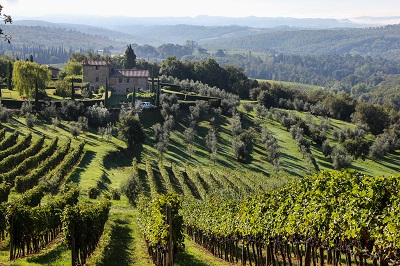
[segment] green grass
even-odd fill
[[[175,258],[174,265],[177,266],[185,266],[189,265],[194,266],[210,266],[208,265],[219,266],[234,265],[236,264],[229,263],[223,260],[213,256],[211,253],[196,243],[188,237],[186,237],[184,242],[185,246],[185,251],[177,254]]]
[[[257,79],[257,81],[262,82],[268,82],[271,84],[280,84],[286,87],[302,91],[319,90],[324,88],[321,86],[314,85],[301,83],[295,82],[282,81],[270,80]]]
[[[118,266],[139,265],[152,265],[151,259],[146,252],[145,242],[144,241],[139,230],[137,222],[137,210],[134,208],[125,199],[120,201],[114,201],[110,213],[110,217],[106,224],[105,232],[100,241],[98,249],[96,251],[91,257],[87,265],[99,265],[110,266],[114,265]]]
[[[2,89],[2,98],[7,99],[20,99],[21,97],[17,91],[16,90]]]

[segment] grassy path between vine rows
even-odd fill
[[[146,245],[137,222],[137,210],[122,199],[121,201],[113,201],[113,205],[110,214],[109,220],[106,225],[105,231],[100,242],[99,246],[86,265],[112,266],[114,265],[123,266],[127,265],[140,266],[149,266],[154,265],[151,260],[148,254]],[[201,266],[214,265],[218,266],[233,265],[215,257],[207,251],[186,236],[185,245],[185,251],[177,254],[174,265],[181,266],[191,265],[196,266]]]

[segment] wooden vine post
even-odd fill
[[[75,237],[75,227],[74,223],[72,223],[71,228],[71,250],[72,264],[70,265],[76,265],[77,259]]]
[[[171,205],[167,203],[166,208],[167,223],[169,227],[169,236],[167,246],[167,253],[168,251],[167,258],[167,266],[173,266],[173,241],[172,236],[173,232],[172,223],[172,216]]]
[[[14,220],[14,216],[12,216],[10,226],[10,261],[14,259],[14,255],[13,253],[14,247],[13,243],[14,241],[13,230]]]

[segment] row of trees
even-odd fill
[[[177,78],[180,80],[188,79],[189,80],[199,81],[210,86],[219,88],[231,93],[238,95],[242,98],[247,98],[250,89],[257,86],[257,82],[251,80],[246,76],[241,68],[231,65],[222,68],[215,60],[210,58],[206,60],[198,62],[185,60],[184,62],[175,57],[169,56],[160,64],[160,74]]]
[[[391,125],[399,122],[399,113],[396,106],[388,104],[383,106],[375,104],[367,103],[363,101],[357,101],[345,92],[334,93],[330,91],[318,90],[304,92],[296,89],[292,89],[281,84],[274,83],[262,82],[259,87],[255,88],[250,91],[250,98],[258,101],[259,104],[267,108],[276,107],[287,109],[310,112],[312,114],[320,116],[327,116],[341,120],[367,125],[370,132],[375,135],[380,134]]]
[[[74,51],[69,47],[68,49],[63,46],[53,47],[55,46],[48,47],[43,45],[35,46],[27,46],[25,43],[21,46],[10,43],[9,45],[5,45],[2,43],[0,43],[0,55],[6,55],[12,58],[24,60],[28,59],[32,57],[34,61],[40,64],[56,64],[63,63],[67,62],[70,57]]]

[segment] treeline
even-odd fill
[[[72,55],[73,51],[71,47],[67,48],[63,46],[54,47],[54,46],[47,47],[43,45],[33,46],[28,46],[24,44],[22,46],[10,44],[11,45],[0,43],[0,55],[7,55],[15,59],[20,59],[24,60],[32,58],[34,62],[41,64],[50,64],[63,63],[67,62],[71,55]]]

